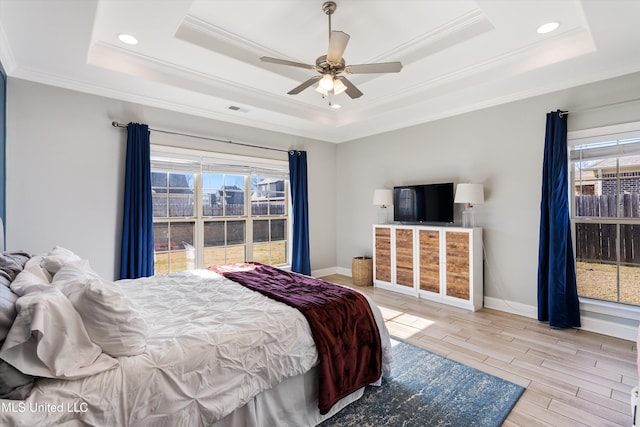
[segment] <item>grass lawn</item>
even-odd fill
[[[187,258],[188,251],[183,250],[164,253],[155,253],[155,274],[162,274],[194,268],[194,261]],[[245,245],[238,246],[218,247],[213,247],[205,248],[204,255],[204,267],[215,265],[234,263],[245,262]],[[286,252],[286,242],[285,241],[273,242],[257,243],[253,245],[253,259],[254,261],[272,265],[281,265],[287,263]]]
[[[617,270],[615,265],[609,264],[578,261],[576,265],[577,280],[578,292],[580,296],[588,297],[611,301],[618,301],[617,295],[618,291],[617,286]],[[628,266],[622,265],[620,268],[620,302],[632,304],[640,305],[640,266]]]

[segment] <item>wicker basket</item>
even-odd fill
[[[373,261],[371,257],[362,256],[358,257],[354,257],[352,260],[352,276],[353,284],[357,286],[371,286],[373,283]]]

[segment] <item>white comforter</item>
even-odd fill
[[[309,371],[317,363],[317,353],[307,321],[297,310],[268,298],[209,271],[199,270],[149,278],[116,282],[147,322],[147,347],[142,355],[118,358],[119,367],[79,380],[40,379],[26,401],[0,400],[0,426],[54,426],[65,425],[124,426],[207,426],[224,417],[251,400],[262,391],[272,388],[283,380]],[[379,309],[368,297],[380,331],[383,351],[383,376],[390,373],[391,351],[389,336]]]
[[[226,415],[285,378],[306,372],[316,363],[317,355],[307,321],[297,310],[272,300],[208,271],[197,271],[137,280],[117,282],[130,300],[136,304],[148,324],[147,349],[142,355],[118,358],[120,367],[80,380],[39,380],[26,401],[1,401],[0,425],[59,425],[66,422],[99,426],[206,426]]]

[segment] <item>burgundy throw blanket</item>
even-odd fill
[[[246,263],[231,265],[209,267],[209,270],[216,272],[244,286],[297,309],[305,316],[310,326],[319,356],[319,409],[321,414],[326,414],[337,401],[358,389],[380,379],[382,353],[379,332],[368,302],[362,294],[350,289],[307,276],[288,272],[270,266],[257,263]]]

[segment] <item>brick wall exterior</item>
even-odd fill
[[[620,193],[640,193],[640,172],[628,172],[624,173],[620,173]],[[602,194],[616,194],[616,176],[615,172],[610,174],[603,174],[602,189]]]

